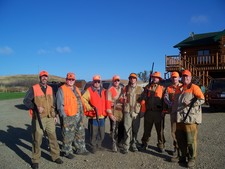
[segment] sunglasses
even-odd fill
[[[75,79],[66,79],[69,81],[75,81]]]
[[[94,83],[100,83],[100,80],[95,80]]]
[[[114,82],[121,82],[119,81],[121,80],[118,79],[114,80]]]

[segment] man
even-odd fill
[[[66,78],[66,83],[59,88],[56,95],[57,99],[57,109],[60,115],[63,140],[62,151],[63,152],[65,157],[69,159],[74,159],[72,143],[74,146],[76,155],[77,154],[81,154],[85,155],[89,152],[86,150],[85,141],[85,130],[83,121],[84,111],[83,100],[82,100],[80,91],[75,85],[75,74],[70,72],[68,72]]]
[[[121,99],[122,99],[123,94],[123,90],[120,86],[120,78],[118,75],[114,75],[112,79],[112,85],[107,91],[107,99],[106,97],[107,103],[107,112],[110,119],[111,130],[112,136],[112,150],[113,152],[117,152],[117,143],[120,144],[124,133],[123,114],[122,110],[123,106]]]
[[[146,111],[144,115],[144,131],[142,139],[142,144],[141,149],[144,150],[147,148],[147,144],[151,135],[151,131],[154,123],[156,129],[158,141],[157,145],[159,153],[163,153],[165,151],[164,149],[165,137],[164,139],[163,124],[164,120],[162,116],[163,104],[163,99],[164,87],[160,85],[160,81],[162,80],[160,72],[155,72],[151,75],[152,81],[150,84],[146,86],[144,92],[142,93],[142,97],[145,101],[146,107]]]
[[[122,151],[123,154],[127,154],[129,148],[134,152],[138,151],[137,146],[137,136],[140,124],[140,116],[139,114],[141,109],[140,98],[142,91],[143,93],[143,88],[137,85],[137,74],[133,73],[131,73],[128,78],[130,80],[129,81],[128,85],[124,87],[124,111],[123,109],[124,115],[124,125],[125,129],[124,138],[124,143]]]
[[[172,84],[166,88],[164,96],[164,101],[167,106],[168,106],[168,110],[167,110],[170,115],[171,129],[171,135],[173,140],[173,144],[174,148],[173,155],[175,158],[173,159],[176,159],[179,155],[178,156],[179,151],[178,150],[178,146],[175,133],[176,129],[176,114],[171,112],[174,100],[174,96],[176,89],[182,85],[179,81],[180,77],[178,72],[172,72],[171,74],[171,78]]]
[[[172,113],[176,113],[177,117],[176,132],[176,137],[180,151],[181,151],[181,155],[179,158],[179,162],[182,163],[186,163],[186,159],[188,156],[188,167],[194,167],[195,165],[196,156],[197,152],[197,140],[198,126],[202,121],[202,111],[201,106],[205,101],[204,95],[199,87],[191,82],[192,78],[191,72],[188,70],[184,70],[182,73],[182,79],[183,85],[177,88],[175,92],[174,106],[172,108]]]
[[[102,145],[103,140],[105,135],[105,117],[107,116],[106,109],[106,91],[101,85],[101,79],[100,75],[95,75],[92,82],[92,86],[88,87],[82,96],[84,100],[84,102],[86,109],[85,116],[89,117],[88,124],[89,131],[90,135],[90,141],[91,151],[93,154],[96,153],[97,149],[99,150],[103,150]]]
[[[55,128],[55,123],[57,120],[56,115],[54,109],[55,109],[54,102],[54,97],[52,88],[48,85],[47,86],[48,76],[48,72],[44,71],[41,71],[39,75],[40,83],[36,84],[30,88],[27,92],[23,101],[25,106],[30,109],[30,111],[32,118],[32,137],[33,141],[32,148],[32,156],[31,160],[32,162],[32,166],[30,166],[34,169],[38,169],[41,155],[41,149],[40,147],[42,143],[43,131],[43,130],[47,132],[48,137],[49,141],[50,152],[51,154],[52,160],[58,164],[62,164],[64,162],[59,158],[60,156],[60,151],[59,146],[57,142],[57,140]],[[38,116],[40,117],[40,121],[38,121]]]

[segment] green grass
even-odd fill
[[[1,92],[0,95],[0,100],[6,100],[13,99],[22,98],[26,95],[25,94],[24,92]]]

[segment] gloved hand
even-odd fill
[[[41,107],[37,107],[39,113],[42,114],[44,110],[44,108],[40,106]]]
[[[136,119],[138,115],[137,113],[133,112],[131,114],[132,119]]]

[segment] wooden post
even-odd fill
[[[218,69],[218,51],[216,54],[216,66]]]

